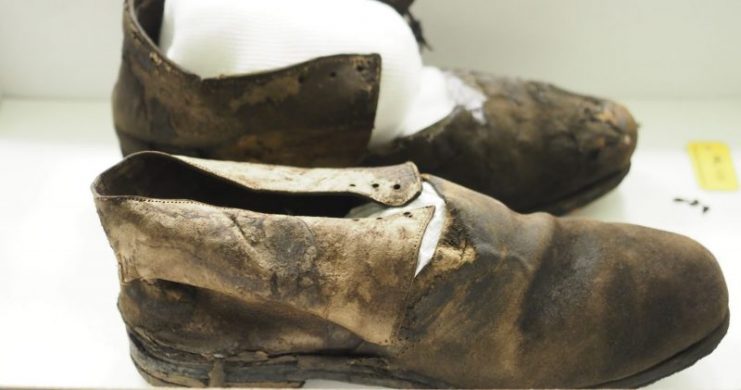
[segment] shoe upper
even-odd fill
[[[568,201],[569,196],[592,190],[602,180],[626,172],[636,141],[636,123],[625,108],[610,102],[566,92],[546,84],[499,78],[479,73],[457,71],[449,74],[486,95],[483,119],[461,107],[444,120],[414,135],[402,138],[383,150],[367,150],[376,115],[381,73],[381,58],[377,55],[341,55],[320,58],[295,66],[259,74],[203,79],[180,68],[161,53],[156,44],[162,14],[163,0],[127,0],[125,4],[123,59],[113,97],[114,122],[124,154],[145,150],[156,150],[205,158],[309,166],[388,165],[413,160],[427,172],[450,179],[501,200],[518,211],[546,210],[560,213],[574,208],[591,199]],[[408,8],[408,2],[392,3],[398,9]]]
[[[125,155],[138,151],[153,150],[213,159],[307,166],[338,167],[360,165],[391,165],[413,160],[425,172],[449,179],[500,200],[519,212],[542,211],[562,213],[583,205],[615,186],[627,172],[637,139],[637,124],[625,108],[609,101],[570,93],[547,84],[495,77],[477,72],[448,71],[452,85],[463,85],[484,97],[483,106],[472,111],[463,100],[457,109],[442,121],[413,135],[401,138],[383,148],[371,151],[367,148],[374,126],[380,87],[381,59],[378,55],[341,55],[320,58],[283,69],[257,74],[203,79],[178,67],[162,54],[156,44],[162,14],[163,0],[127,0],[125,4],[123,59],[113,97],[114,123]]]
[[[300,316],[314,315],[349,329],[364,339],[377,344],[388,344],[402,313],[403,298],[408,292],[424,232],[434,210],[430,208],[386,218],[349,219],[339,218],[357,204],[360,193],[369,200],[392,206],[407,203],[421,191],[421,180],[414,165],[341,171],[323,169],[309,170],[252,164],[245,166],[229,162],[198,160],[153,153],[144,153],[133,156],[102,176],[95,184],[96,202],[103,224],[119,260],[122,282],[160,279],[214,291],[252,303],[268,302],[300,309]],[[293,194],[305,195],[308,188],[315,194],[312,198]],[[335,218],[305,216],[317,214]]]
[[[705,248],[685,237],[636,226],[557,218],[545,214],[519,215],[491,198],[430,175],[420,175],[413,164],[376,168],[338,169],[309,169],[204,160],[150,152],[133,155],[98,177],[92,187],[101,221],[119,262],[122,289],[119,306],[130,332],[180,351],[252,361],[293,354],[330,354],[349,358],[374,356],[394,370],[412,373],[426,383],[456,387],[581,387],[602,385],[642,373],[693,346],[722,325],[728,314],[727,288],[717,262]],[[434,210],[430,207],[381,218],[344,219],[345,212],[361,202],[373,201],[390,206],[408,204],[420,193],[422,180],[431,183],[446,202],[446,220],[440,241],[430,264],[414,277],[421,238]]]
[[[156,150],[218,159],[301,165],[332,166],[349,165],[365,152],[374,124],[379,93],[381,59],[377,54],[328,56],[279,70],[255,74],[203,79],[181,68],[163,55],[156,44],[162,20],[164,0],[126,0],[124,7],[124,38],[122,62],[112,100],[114,122],[124,154],[145,150]]]
[[[448,226],[430,266],[415,279],[413,291],[408,298],[406,321],[401,326],[400,337],[410,342],[398,358],[411,363],[415,370],[427,370],[450,381],[467,377],[466,387],[544,388],[570,388],[603,386],[635,375],[658,365],[697,343],[722,325],[728,314],[728,295],[722,273],[712,254],[696,242],[680,235],[632,225],[612,224],[573,218],[554,218],[543,213],[523,215],[512,212],[499,202],[449,182],[430,176],[426,177],[445,198],[449,215]],[[446,355],[445,361],[431,366],[429,356]],[[632,384],[609,385],[609,387],[636,386]]]
[[[626,174],[637,142],[637,123],[624,107],[606,100],[575,94],[548,84],[493,76],[478,72],[457,70],[448,72],[447,77],[467,94],[478,94],[485,99],[480,105],[465,103],[472,98],[464,98],[459,108],[446,120],[411,136],[400,139],[384,149],[371,152],[363,163],[370,164],[393,164],[409,160],[414,161],[423,172],[450,179],[457,183],[496,198],[519,212],[547,211],[559,214],[580,206],[579,202],[567,202],[569,197],[592,190],[605,180]]]

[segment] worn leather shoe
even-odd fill
[[[428,128],[372,151],[367,148],[374,125],[380,86],[381,58],[377,55],[340,55],[320,58],[283,69],[257,74],[204,79],[184,70],[163,55],[157,45],[164,0],[129,0],[125,1],[123,61],[113,95],[114,122],[124,155],[148,149],[212,159],[259,162],[311,167],[380,166],[413,160],[424,172],[440,176],[496,198],[519,212],[544,211],[563,213],[586,204],[616,187],[627,173],[637,139],[637,124],[625,108],[613,102],[567,92],[548,84],[496,77],[471,71],[447,71],[446,78],[453,95],[458,97],[458,107],[446,118]],[[403,13],[410,1],[387,1]]]
[[[155,384],[198,386],[298,385],[313,377],[399,387],[517,388],[640,387],[684,368],[711,352],[725,335],[729,318],[727,289],[719,266],[707,250],[687,237],[636,226],[557,218],[544,213],[522,215],[511,211],[500,202],[434,176],[420,175],[413,164],[375,168],[307,169],[198,159],[148,152],[132,155],[97,178],[92,187],[100,219],[119,263],[121,288],[119,307],[130,336],[133,361],[146,379]],[[432,185],[445,201],[445,223],[431,262],[416,275],[420,240],[434,212],[430,206],[379,218],[343,218],[351,208],[366,202],[401,207],[418,197],[424,181]]]

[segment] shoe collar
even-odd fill
[[[251,190],[289,194],[347,194],[356,195],[392,207],[404,206],[418,197],[422,189],[422,178],[415,164],[410,162],[392,166],[368,168],[304,168],[241,162],[211,160],[182,156],[172,155],[160,152],[147,151],[133,154],[101,175],[93,184],[93,191],[96,197],[113,197],[122,196],[108,190],[105,184],[106,178],[115,176],[117,172],[127,171],[128,167],[143,160],[148,160],[154,164],[158,159],[176,161],[191,168],[220,178],[247,188]]]

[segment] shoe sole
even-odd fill
[[[681,352],[659,364],[641,373],[622,379],[601,384],[594,387],[607,388],[634,388],[647,386],[659,380],[692,366],[699,360],[713,352],[726,334],[730,323],[730,314],[727,314],[723,323],[719,326],[710,334],[700,341]]]
[[[142,376],[151,384],[156,386],[223,387],[300,387],[308,379],[323,379],[397,388],[452,388],[447,384],[395,370],[384,359],[372,357],[346,357],[326,355],[288,355],[273,357],[265,356],[255,361],[227,360],[179,351],[145,340],[130,331],[131,357]],[[611,388],[634,388],[648,385],[691,366],[699,360],[713,351],[727,332],[730,317],[728,315],[722,324],[706,337],[683,351],[655,366],[636,375],[588,387]]]
[[[396,371],[392,372],[384,359],[373,357],[347,357],[327,355],[286,355],[265,357],[259,361],[227,360],[179,351],[144,339],[129,331],[131,357],[137,369],[147,382],[155,386],[222,387],[232,387],[249,388],[257,387],[278,388],[297,388],[302,386],[307,379],[322,379],[393,388],[420,388],[451,387],[441,383],[437,383],[411,375],[404,377],[402,373]]]
[[[555,215],[563,215],[582,207],[603,196],[615,189],[620,184],[630,171],[632,165],[628,165],[625,169],[607,176],[585,187],[546,205],[535,207],[523,212],[524,214],[536,212],[546,212]]]

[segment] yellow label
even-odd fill
[[[734,167],[730,149],[726,144],[719,142],[691,142],[688,147],[689,153],[692,159],[700,186],[705,190],[720,191],[734,191],[738,190],[738,182]]]

